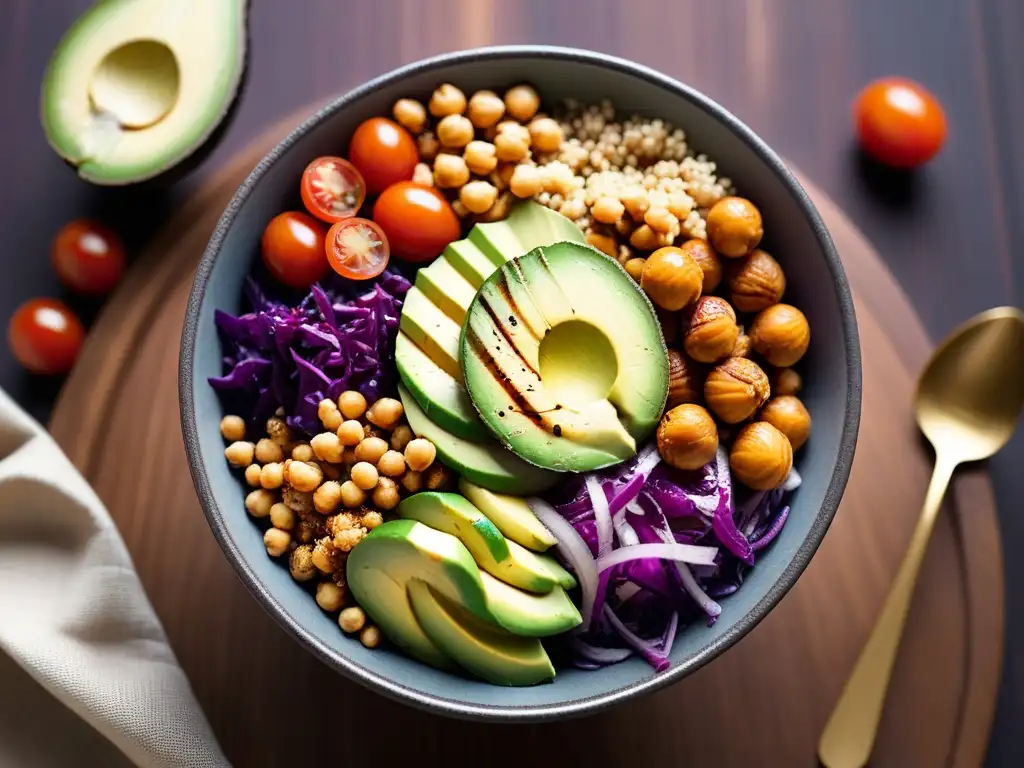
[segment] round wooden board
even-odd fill
[[[237,766],[322,764],[391,765],[408,759],[427,764],[546,765],[814,765],[818,736],[892,581],[923,500],[931,459],[914,426],[910,406],[916,372],[925,361],[930,345],[919,321],[877,254],[823,193],[804,182],[836,240],[856,296],[864,361],[863,417],[857,455],[842,507],[811,566],[786,598],[753,632],[726,655],[665,691],[590,718],[524,727],[458,722],[404,707],[353,684],[300,649],[248,595],[212,537],[193,490],[179,429],[177,402],[177,368],[180,331],[194,267],[223,208],[245,175],[296,120],[279,123],[192,196],[131,272],[96,324],[54,411],[50,430],[103,498],[122,533],[157,612],[227,755]],[[1001,669],[1003,590],[1000,542],[991,485],[982,470],[960,473],[946,511],[937,524],[913,601],[873,760],[876,766],[978,766],[986,749]]]

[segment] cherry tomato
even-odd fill
[[[362,174],[369,194],[378,194],[395,182],[411,179],[415,167],[419,160],[419,153],[413,137],[402,127],[387,118],[373,117],[360,124],[353,135],[349,148],[348,158]]]
[[[79,318],[62,302],[52,299],[33,299],[20,306],[12,317],[8,327],[8,341],[14,356],[20,364],[33,373],[50,375],[67,373],[74,365],[84,340],[85,330]]]
[[[883,163],[900,168],[912,168],[929,160],[942,148],[946,134],[946,120],[942,107],[932,94],[916,82],[903,78],[882,78],[868,84],[857,97],[854,112],[859,141],[866,154]]]
[[[359,218],[350,218],[338,222],[331,227],[326,240],[326,254],[331,267],[339,274],[347,278],[357,280],[369,279],[380,274],[388,264],[390,252],[388,239],[380,227],[371,220]]]
[[[356,215],[365,198],[366,190],[364,179],[357,169],[349,162],[339,157],[320,157],[313,161],[304,171],[301,183],[301,194],[304,205],[311,214],[322,221],[333,223]]]
[[[326,226],[306,213],[298,212],[285,212],[273,218],[267,226],[262,237],[262,258],[268,269],[275,278],[286,285],[296,288],[305,288],[327,275],[328,265],[324,252]]]
[[[391,186],[382,193],[374,206],[373,217],[386,233],[394,253],[398,258],[414,263],[427,262],[437,257],[450,242],[459,239],[461,232],[460,222],[446,198],[435,188],[409,181],[402,181]]]
[[[87,220],[75,220],[61,228],[54,239],[51,250],[51,256],[54,267],[61,281],[69,288],[80,293],[93,296],[107,294],[119,283],[125,268],[125,251],[119,239],[114,233],[95,222]]]

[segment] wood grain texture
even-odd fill
[[[808,185],[835,239],[854,288],[864,353],[864,415],[857,455],[844,502],[816,558],[784,601],[738,647],[670,689],[591,718],[537,726],[468,725],[399,706],[352,684],[298,648],[248,596],[212,538],[194,495],[173,407],[155,407],[175,400],[178,339],[193,268],[228,198],[246,173],[292,120],[286,120],[202,188],[169,223],[101,316],[55,410],[50,430],[110,508],[159,615],[228,756],[238,765],[275,765],[332,760],[343,742],[348,759],[384,764],[415,758],[430,764],[474,765],[495,737],[523,744],[534,765],[561,765],[569,758],[597,765],[674,763],[684,756],[688,765],[812,765],[818,734],[881,605],[914,524],[930,469],[910,417],[914,372],[927,353],[928,341],[909,304],[866,242],[824,195]],[[874,765],[974,767],[982,760],[992,719],[1002,650],[989,639],[1002,636],[1002,590],[998,532],[990,486],[982,474],[940,520],[920,577],[880,734]],[[488,765],[520,765],[521,750],[490,757]],[[734,738],[737,705],[742,705],[744,738]],[[378,723],[400,728],[403,739],[388,739]],[[957,532],[964,515],[971,515],[970,537]],[[903,329],[899,344],[888,336],[891,328]]]
[[[1024,4],[1018,0],[729,0],[639,0],[630,4],[605,0],[373,0],[252,0],[250,87],[222,144],[199,172],[170,190],[99,190],[79,181],[47,147],[38,124],[38,90],[47,58],[62,33],[92,0],[5,0],[0,5],[0,101],[5,113],[0,155],[0,321],[29,296],[61,294],[46,258],[51,237],[61,223],[82,215],[99,216],[121,231],[136,254],[195,187],[270,123],[309,101],[332,96],[392,67],[432,53],[483,43],[540,42],[587,47],[639,60],[698,87],[736,113],[829,194],[867,236],[910,297],[933,341],[974,312],[1000,303],[1021,304],[1024,293],[1024,143],[1024,48],[1018,42],[1024,23]],[[920,173],[909,177],[883,173],[862,163],[852,148],[848,106],[857,89],[871,77],[902,73],[926,83],[944,102],[950,119],[950,141],[941,155]],[[1024,765],[1024,741],[1017,730],[1024,719],[1024,611],[1007,613],[1007,657],[989,764]],[[999,504],[1003,543],[1010,554],[1024,548],[1024,517],[1019,511],[1024,492],[1024,433],[989,464]],[[60,383],[25,376],[0,344],[0,384],[44,421]],[[1024,558],[1009,556],[1005,563],[1009,607],[1024,605]],[[75,302],[88,318],[97,305]],[[967,538],[977,533],[967,522],[960,533]]]

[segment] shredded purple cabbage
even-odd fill
[[[350,281],[333,274],[313,287],[301,300],[290,302],[271,296],[253,276],[246,279],[245,296],[251,310],[237,317],[216,309],[215,320],[222,342],[224,375],[208,379],[231,411],[244,416],[254,427],[266,421],[279,407],[284,409],[289,427],[310,435],[319,430],[317,407],[322,398],[336,399],[344,390],[358,390],[369,400],[394,393],[397,384],[394,351],[402,301],[411,284],[402,275],[387,270],[372,281]]]
[[[676,628],[701,619],[711,626],[723,610],[717,601],[737,592],[759,553],[777,538],[790,514],[782,488],[762,493],[733,487],[726,454],[721,449],[715,459],[699,471],[683,472],[658,462],[651,446],[631,462],[596,474],[615,522],[615,549],[635,543],[683,543],[719,548],[714,567],[655,559],[633,560],[600,573],[589,630],[575,634],[569,646],[578,667],[593,668],[623,660],[627,651],[644,657],[657,671],[667,668]],[[585,484],[576,477],[549,497],[557,512],[573,526],[596,559],[598,552],[598,535],[593,507]],[[795,471],[789,490],[800,484]]]

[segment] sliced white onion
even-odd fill
[[[612,550],[613,542],[613,523],[608,502],[600,482],[594,475],[587,475],[585,485],[589,495],[594,512],[598,542],[598,557],[604,556]]]
[[[708,596],[697,582],[690,568],[684,562],[674,561],[674,565],[679,573],[682,582],[687,592],[710,617],[718,617],[721,613],[721,607],[718,603]],[[660,528],[655,530],[666,543],[672,543],[674,539],[669,531]]]
[[[633,546],[639,544],[639,538],[635,531],[629,523],[622,517],[615,525],[616,536],[621,547]]]
[[[639,504],[637,500],[633,500],[626,505],[624,509],[628,511],[629,513],[640,516],[644,516],[645,512]]]
[[[794,466],[788,474],[781,487],[784,492],[790,492],[799,487],[802,483],[802,479]]]
[[[623,547],[615,550],[597,560],[597,568],[598,574],[621,563],[650,558],[666,560],[678,560],[691,563],[705,565],[714,565],[714,559],[718,552],[717,547],[710,547],[682,544],[664,544],[649,543]]]
[[[633,651],[628,648],[607,648],[594,646],[575,637],[571,639],[571,646],[580,655],[589,660],[603,664],[613,664],[624,660],[632,655]]]
[[[662,460],[656,443],[652,443],[643,449],[638,456],[636,464],[633,474],[641,474],[646,478]]]
[[[582,630],[587,630],[590,626],[598,585],[598,573],[590,548],[571,524],[550,505],[541,499],[534,497],[526,499],[529,507],[545,526],[549,529],[556,539],[556,548],[574,571],[581,590],[582,611]]]

